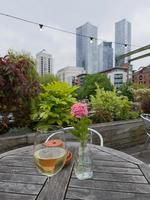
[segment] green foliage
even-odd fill
[[[39,80],[40,83],[44,85],[46,85],[53,82],[58,81],[60,81],[58,77],[53,74],[45,74],[45,75],[40,77]]]
[[[127,97],[121,96],[117,96],[116,91],[106,91],[102,88],[101,90],[99,87],[97,87],[96,92],[96,96],[91,96],[91,100],[92,108],[94,109],[95,113],[93,117],[93,121],[96,122],[104,122],[118,120],[125,120],[136,116],[136,111],[135,114],[132,113],[131,108],[131,103],[129,102]],[[138,114],[137,115],[138,117]]]
[[[149,88],[145,88],[143,89],[139,89],[134,91],[135,95],[135,98],[137,102],[140,102],[141,106],[141,111],[145,113],[150,113],[150,90]]]
[[[113,90],[113,87],[111,83],[110,82],[110,81],[105,74],[100,74],[99,73],[95,74],[87,75],[84,82],[83,86],[80,87],[78,91],[78,95],[80,99],[89,98],[91,94],[92,95],[95,95],[96,91],[96,86],[97,84],[100,88],[104,88],[104,89],[109,91]]]
[[[128,97],[129,102],[130,101],[134,101],[134,97],[133,93],[132,84],[130,83],[124,83],[119,89],[119,91],[118,91],[121,96],[125,96]]]
[[[91,121],[86,117],[84,117],[80,119],[76,119],[76,121],[71,124],[71,125],[75,128],[71,131],[74,136],[76,136],[76,137],[81,144],[84,144],[88,139],[88,134],[89,136],[88,131],[88,127]]]
[[[150,89],[148,88],[143,88],[135,90],[134,91],[134,98],[136,102],[141,102],[143,98],[149,97],[150,95]]]
[[[0,111],[6,120],[4,121],[7,123],[6,115],[7,117],[9,113],[13,113],[13,114],[15,121],[15,125],[20,127],[22,126],[29,125],[30,121],[31,103],[32,99],[33,99],[39,94],[40,90],[39,84],[37,80],[38,76],[35,69],[35,62],[31,56],[27,54],[23,53],[19,54],[12,51],[9,51],[7,56],[0,58]]]
[[[59,82],[53,82],[53,83],[45,85],[42,86],[42,92],[39,96],[37,100],[33,103],[32,118],[34,120],[37,122],[37,128],[43,130],[47,130],[53,125],[61,126],[69,123],[72,117],[70,113],[70,111],[72,104],[76,102],[75,93],[77,87],[73,87],[68,85],[67,83]]]

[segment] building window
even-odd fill
[[[51,65],[51,61],[49,57],[48,59],[48,72],[49,74],[51,70],[50,69]]]
[[[117,89],[118,88],[123,84],[123,74],[115,74],[114,77],[114,85]]]
[[[43,57],[41,57],[41,68],[40,66],[41,70],[40,68],[41,72],[41,76],[43,76]]]
[[[143,76],[141,74],[139,77],[139,80],[142,80],[143,78]]]

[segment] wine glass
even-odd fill
[[[62,129],[61,131],[51,134],[42,133],[39,131],[35,134],[34,147],[34,155],[33,153],[34,160],[36,167],[40,173],[48,177],[48,190],[47,198],[48,200],[50,196],[49,191],[49,185],[50,181],[49,178],[53,176],[59,172],[63,167],[65,163],[67,154],[67,150],[65,145],[65,141],[64,132]]]

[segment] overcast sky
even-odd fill
[[[150,0],[100,0],[52,0],[0,0],[0,12],[13,15],[40,23],[64,29],[70,31],[75,32],[75,28],[87,22],[90,22],[98,27],[98,37],[108,41],[114,41],[114,23],[124,18],[128,19],[132,24],[132,45],[142,46],[150,44]],[[25,51],[30,53],[34,57],[40,50],[45,49],[54,56],[54,72],[66,66],[75,66],[75,62],[76,40],[75,36],[45,28],[41,31],[39,31],[39,27],[35,25],[22,22],[6,17],[0,15],[0,55],[2,56],[6,54],[9,49],[13,49],[16,51]],[[134,69],[150,64],[150,56],[139,61],[133,62]],[[134,50],[136,47],[132,47]]]

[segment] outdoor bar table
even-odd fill
[[[100,147],[96,145],[91,145],[92,154],[93,160],[93,167],[94,173],[92,179],[84,180],[79,180],[75,177],[74,170],[74,161],[72,160],[70,164],[64,168],[57,175],[53,176],[50,180],[50,200],[75,200],[79,199],[86,200],[119,200],[123,199],[138,200],[150,200],[150,170],[148,166],[141,161],[126,154],[122,152],[108,148],[104,147]],[[47,183],[47,178],[39,173],[36,169],[33,160],[33,146],[29,146],[27,147],[19,148],[0,155],[0,200],[35,200],[33,199],[41,200],[45,199]],[[72,148],[73,152],[76,148],[75,143],[71,143]]]

